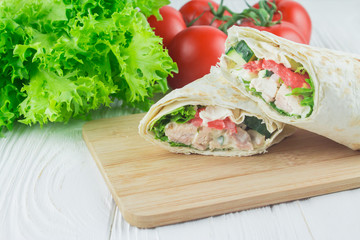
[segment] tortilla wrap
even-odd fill
[[[233,27],[229,29],[225,48],[228,49],[243,39],[258,59],[269,59],[282,64],[289,68],[291,68],[294,61],[302,65],[312,79],[315,91],[313,97],[314,103],[313,110],[310,116],[300,119],[289,116],[282,115],[263,100],[246,89],[243,81],[233,74],[230,73],[232,68],[226,59],[225,54],[221,57],[219,65],[229,81],[245,95],[257,103],[262,110],[269,118],[307,130],[329,138],[354,150],[360,150],[360,56],[333,50],[315,47],[301,44],[290,41],[267,32],[257,30],[252,28],[240,27]]]
[[[211,73],[191,83],[180,89],[176,89],[168,94],[151,107],[151,108],[141,121],[139,127],[139,134],[147,140],[164,148],[172,152],[179,153],[189,154],[193,153],[197,154],[221,156],[247,156],[266,152],[266,149],[282,140],[288,136],[295,132],[295,128],[290,126],[273,120],[264,115],[257,106],[255,102],[250,100],[234,87],[224,78],[219,69],[213,69]],[[153,124],[163,116],[168,114],[179,108],[188,105],[217,106],[233,110],[237,112],[236,116],[237,122],[242,122],[245,116],[254,116],[264,121],[267,129],[272,133],[271,137],[266,139],[263,145],[257,147],[252,150],[238,150],[234,149],[220,150],[199,150],[192,147],[173,147],[168,143],[155,138],[154,134],[150,129]]]

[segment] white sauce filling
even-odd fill
[[[229,109],[224,108],[216,106],[207,106],[205,110],[204,110],[199,113],[199,117],[203,120],[203,125],[207,127],[207,123],[216,120],[223,120],[228,117],[233,120],[234,118],[233,112]]]

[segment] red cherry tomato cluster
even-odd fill
[[[169,54],[178,65],[179,72],[172,77],[168,77],[168,84],[173,89],[182,87],[191,82],[209,73],[211,66],[214,66],[225,49],[226,31],[230,26],[235,25],[250,27],[269,32],[296,42],[307,44],[309,43],[311,34],[311,21],[309,15],[304,7],[295,1],[289,0],[261,0],[256,4],[240,13],[236,13],[222,4],[222,0],[220,4],[210,0],[190,0],[178,10],[169,6],[165,6],[160,9],[160,13],[163,19],[156,19],[153,15],[148,19],[149,25],[154,29],[155,34],[163,38],[163,46],[168,49]]]
[[[210,72],[210,68],[218,62],[219,58],[225,49],[225,42],[227,35],[217,28],[222,24],[222,21],[216,20],[212,21],[214,17],[208,2],[210,2],[215,11],[220,6],[212,1],[194,0],[186,3],[179,11],[174,8],[169,6],[165,6],[160,9],[160,13],[164,19],[158,20],[152,15],[148,20],[150,26],[154,28],[155,34],[163,38],[163,46],[168,49],[169,54],[177,64],[179,72],[172,77],[168,77],[168,84],[172,89],[180,88]]]

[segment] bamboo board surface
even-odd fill
[[[83,137],[103,176],[124,218],[132,225],[143,228],[154,227],[196,219],[299,199],[344,190],[360,187],[360,151],[354,151],[325,138],[303,130],[299,130],[292,136],[280,143],[270,148],[267,154],[248,157],[218,157],[195,155],[186,155],[171,153],[142,139],[138,134],[137,126],[144,114],[137,114],[121,117],[90,121],[83,126]]]

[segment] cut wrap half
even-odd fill
[[[256,102],[265,114],[272,119],[299,127],[329,138],[355,150],[360,149],[360,57],[352,54],[295,43],[266,32],[261,32],[255,29],[240,27],[232,27],[229,31],[228,38],[226,42],[225,53],[221,58],[219,64],[228,80],[244,94]]]
[[[211,73],[196,81],[191,83],[184,87],[173,91],[167,95],[151,107],[149,111],[141,121],[139,127],[139,134],[151,142],[155,143],[172,152],[189,154],[193,153],[206,155],[227,156],[247,156],[265,152],[267,148],[280,141],[294,132],[294,128],[266,117],[260,110],[255,103],[241,93],[238,89],[234,87],[224,78],[219,69],[215,69]]]

